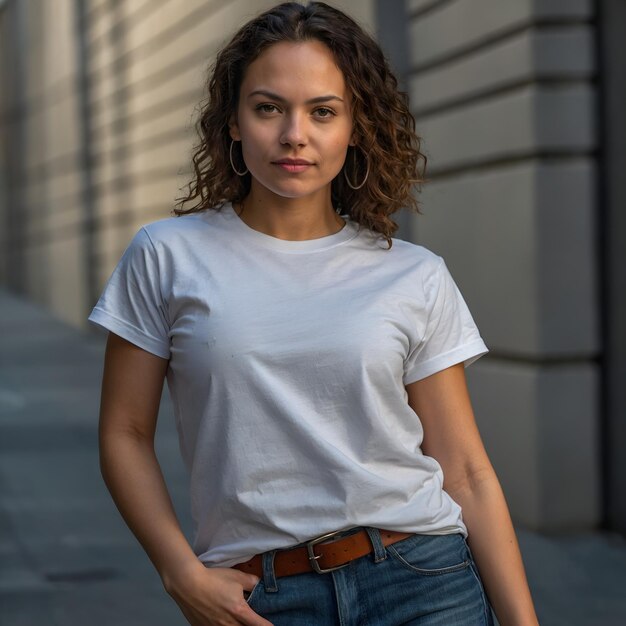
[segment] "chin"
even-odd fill
[[[294,199],[310,196],[315,194],[326,188],[330,183],[322,185],[315,185],[313,186],[300,183],[300,184],[288,184],[283,185],[269,184],[265,184],[261,181],[258,181],[261,187],[280,197]]]

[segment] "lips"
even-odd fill
[[[281,159],[274,162],[276,164],[299,165],[312,165],[312,163],[304,159],[298,159],[284,158],[286,159]]]
[[[314,164],[304,159],[297,159],[285,158],[273,162],[273,164],[278,166],[284,170],[292,173],[296,173],[305,171]]]

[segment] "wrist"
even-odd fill
[[[188,584],[189,579],[201,573],[205,573],[207,568],[200,562],[195,554],[192,552],[186,555],[168,559],[161,564],[157,569],[161,579],[163,586],[168,593],[175,593],[180,586]]]

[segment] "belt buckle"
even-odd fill
[[[340,569],[349,565],[349,561],[341,565],[325,569],[321,569],[317,561],[323,555],[315,555],[313,548],[314,546],[327,540],[345,531],[336,531],[325,534],[306,542],[306,546],[309,560],[311,566],[314,571],[320,574],[328,573]]]

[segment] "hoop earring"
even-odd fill
[[[235,142],[231,138],[230,150],[229,148],[230,163],[233,170],[238,176],[244,176],[250,171],[246,168],[243,172],[237,170],[234,163],[233,158],[233,147]]]
[[[369,158],[366,153],[366,158],[367,166],[365,176],[362,182],[358,185],[353,185],[349,179],[344,165],[343,172],[344,176],[347,183],[350,188],[354,190],[357,190],[363,187],[365,184],[369,175],[370,167]],[[353,158],[355,167],[353,168],[356,172],[356,148],[354,148],[353,153],[354,157]]]

